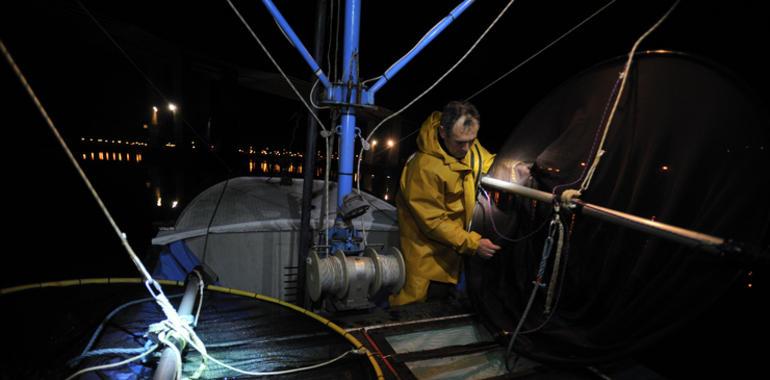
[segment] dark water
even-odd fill
[[[12,259],[14,266],[4,265],[2,287],[27,283],[87,277],[138,276],[136,271],[112,228],[63,152],[51,139],[44,136],[38,138],[46,144],[25,151],[23,163],[11,167],[15,196],[10,198],[13,211],[11,216],[14,221],[9,227],[9,235],[21,240],[20,248],[5,256]],[[159,248],[151,246],[151,241],[160,227],[171,226],[182,211],[200,192],[225,179],[240,176],[279,177],[283,174],[295,178],[303,178],[303,160],[299,153],[276,155],[271,152],[236,152],[226,155],[195,150],[181,155],[169,147],[156,151],[124,141],[91,142],[87,139],[73,143],[74,154],[120,228],[125,232],[132,247],[143,258],[152,261],[152,252]],[[367,178],[375,178],[374,182],[364,182],[364,188],[392,201],[395,180],[392,169],[379,168],[367,172]],[[323,178],[323,160],[318,160],[315,178]],[[336,163],[329,176],[336,178]]]

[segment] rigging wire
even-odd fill
[[[334,27],[334,0],[329,0],[328,20],[328,24],[327,28],[328,36],[326,47],[326,57],[328,74],[330,75],[330,80],[332,83],[336,80],[332,71],[331,56],[332,35],[333,37],[332,31]]]
[[[334,78],[339,81],[340,75],[338,71],[339,44],[340,38],[340,24],[341,4],[340,0],[336,0],[337,4],[336,10],[337,9],[335,21],[335,36],[334,40],[335,42],[334,67],[333,65],[334,73]]]
[[[201,263],[206,265],[206,261],[208,242],[208,238],[211,232],[210,230],[224,195],[227,189],[230,179],[227,179],[224,183],[221,191],[218,197],[211,215],[208,221],[204,237],[204,241],[203,248],[201,256]]]
[[[328,209],[328,189],[329,185],[328,174],[330,166],[330,149],[328,141],[334,132],[328,129],[313,109],[299,92],[293,83],[248,23],[234,5],[231,0],[227,0],[228,4],[236,15],[259,45],[263,51],[281,74],[297,96],[322,129],[321,135],[327,142],[327,152],[324,185],[326,197],[327,211]],[[326,217],[324,214],[324,225],[326,228]],[[337,19],[337,26],[339,26],[339,16]],[[336,66],[336,50],[335,52],[335,68]],[[311,91],[311,98],[310,102],[312,103],[312,88]],[[339,3],[338,5],[338,13],[339,11]]]
[[[570,34],[614,3],[617,0],[611,0],[611,1],[586,18],[582,21],[550,43],[523,61],[521,62],[505,73],[465,99],[465,101],[469,101],[511,74],[530,61]]]
[[[549,223],[549,219],[545,219],[543,223],[539,226],[530,232],[521,237],[515,238],[510,238],[500,233],[497,228],[496,224],[492,215],[493,208],[492,204],[491,199],[487,191],[482,187],[479,188],[484,194],[487,199],[488,205],[490,212],[490,219],[493,230],[496,235],[502,239],[509,242],[519,242],[527,239],[533,236]],[[482,208],[483,210],[483,203]]]
[[[479,94],[514,72],[524,65],[567,36],[576,30],[581,26],[604,10],[615,2],[617,0],[613,0],[604,6],[559,37],[529,57],[522,61],[513,68],[486,86],[464,100],[469,101]],[[397,143],[400,143],[420,131],[419,127],[405,136],[399,139]],[[386,151],[381,151],[374,154],[375,157],[385,152]],[[373,80],[371,79],[367,81]]]
[[[167,103],[172,103],[169,99],[140,67],[128,53],[122,47],[90,11],[80,0],[76,0],[78,4],[81,8],[92,21],[96,25],[127,60],[139,73],[154,91]],[[180,119],[207,148],[206,150],[210,151],[210,148],[213,144],[203,136],[181,115],[179,115]],[[232,168],[218,155],[212,151],[212,154],[228,172],[232,172]]]
[[[289,85],[298,98],[318,123],[322,130],[327,131],[325,124],[320,119],[316,113],[300,93],[294,84],[275,59],[242,15],[234,5],[231,0],[227,0],[227,2],[238,18],[257,42],[264,52]]]
[[[636,40],[629,54],[623,70],[620,74],[621,81],[620,86],[611,111],[603,130],[602,136],[591,166],[581,184],[579,191],[585,191],[588,187],[602,156],[604,153],[603,147],[610,126],[624,89],[626,82],[628,78],[633,60],[634,54],[640,43],[662,23],[678,5],[680,0],[677,0],[659,20],[640,37]],[[516,367],[511,368],[509,364],[509,360],[515,340],[519,334],[526,318],[530,310],[541,280],[536,281],[526,307],[508,344],[505,359],[506,368],[511,372]],[[546,310],[550,314],[545,323],[527,332],[533,332],[538,330],[544,326],[553,314],[553,310],[548,310],[554,291],[552,286],[548,292],[546,303]],[[557,257],[560,253],[564,231],[560,223],[559,228],[559,243],[557,247]],[[559,270],[556,266],[553,273],[557,274]],[[561,294],[561,285],[557,293]],[[554,208],[557,213],[556,215],[558,219],[558,209]],[[543,266],[541,261],[541,270],[542,272]],[[545,258],[545,248],[543,257]],[[557,203],[555,207],[559,207]]]
[[[64,151],[69,160],[74,167],[102,211],[113,230],[119,238],[123,246],[126,250],[130,258],[146,281],[157,284],[143,265],[138,256],[128,242],[127,236],[119,227],[109,211],[74,156],[32,88],[10,54],[2,40],[0,40],[0,49],[40,113],[45,120],[47,125]]]
[[[317,122],[322,130],[321,135],[327,142],[326,173],[324,183],[326,197],[327,209],[328,211],[328,186],[329,188],[328,174],[330,165],[329,152],[330,148],[328,142],[333,133],[325,125],[314,110],[299,92],[296,87],[251,27],[242,15],[234,5],[231,0],[227,0],[229,5],[238,18],[257,42],[263,51],[283,77],[289,85],[298,98]],[[326,216],[324,216],[324,226],[326,226]],[[336,66],[336,50],[335,52],[335,68]],[[310,102],[312,103],[312,88],[311,91],[311,98]],[[337,25],[339,25],[339,19],[337,19]]]
[[[509,364],[513,346],[522,329],[524,323],[531,310],[531,307],[537,294],[538,289],[545,286],[544,280],[547,261],[551,254],[553,247],[553,242],[557,239],[556,256],[560,256],[561,252],[564,233],[563,225],[559,215],[558,204],[556,204],[548,235],[544,243],[543,249],[537,275],[536,275],[532,290],[526,306],[508,343],[504,359],[506,368],[509,372],[513,372],[518,361],[518,355],[514,362],[513,368]],[[558,235],[558,238],[554,238]]]
[[[420,94],[400,109],[379,122],[367,136],[365,140],[367,144],[375,132],[385,123],[396,116],[400,114],[423,97],[441,82],[462,63],[479,44],[482,40],[503,16],[515,1],[516,0],[510,0],[492,22],[484,31],[462,57],[440,77],[436,81]],[[364,147],[362,146],[358,156],[356,173],[359,180],[356,183],[358,193],[360,194],[360,182],[361,177],[360,172],[361,163],[364,152]]]

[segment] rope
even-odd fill
[[[555,311],[558,307],[565,281],[561,281],[558,285],[558,289],[555,296],[555,300],[550,312],[545,319],[540,325],[529,330],[523,331],[519,333],[523,335],[531,333],[538,331],[548,324],[555,313]],[[569,257],[569,241],[573,231],[575,222],[575,214],[573,213],[571,218],[570,227],[568,231],[566,241],[567,243],[564,254],[564,262],[562,266],[561,272],[562,277],[566,270]]]
[[[533,287],[531,293],[524,311],[512,335],[506,350],[505,361],[505,365],[507,370],[512,373],[518,360],[518,357],[514,362],[514,366],[512,367],[510,366],[509,361],[514,343],[522,327],[525,320],[528,315],[539,287],[539,285],[537,282],[533,282]]]
[[[372,353],[368,351],[358,339],[331,321],[313,312],[290,303],[274,298],[254,293],[231,288],[227,288],[213,285],[207,285],[206,290],[256,299],[261,301],[273,303],[293,310],[309,317],[315,320],[340,335],[347,340],[360,352],[366,355],[375,373],[377,379],[383,379],[383,374]],[[64,287],[97,284],[131,284],[142,283],[144,279],[136,278],[107,278],[97,279],[91,278],[86,279],[59,281],[24,285],[0,289],[0,295],[10,294],[32,289],[37,289],[49,287]],[[181,281],[161,280],[157,282],[168,285],[182,286],[185,284]]]
[[[320,285],[321,285],[322,292],[326,292],[334,294],[337,294],[343,290],[344,282],[344,267],[345,263],[340,261],[336,256],[330,256],[328,257],[319,259],[318,264]]]
[[[137,304],[155,300],[151,297],[141,299],[128,302],[121,305],[114,309],[105,317],[101,323],[93,333],[91,338],[82,352],[80,356],[84,356],[89,352],[106,325],[117,313],[130,306]],[[179,294],[175,295],[169,296],[169,298],[178,298],[183,296],[183,294]]]
[[[533,282],[533,288],[524,311],[511,338],[507,347],[505,359],[506,368],[510,373],[515,369],[515,365],[518,361],[518,357],[514,362],[514,367],[510,366],[509,361],[514,342],[520,333],[524,323],[529,313],[538,289],[545,286],[543,282],[548,259],[551,252],[554,240],[554,236],[558,231],[559,235],[557,246],[557,254],[560,254],[563,238],[563,227],[559,215],[559,205],[557,202],[554,207],[554,215],[549,228],[549,232],[544,244],[536,278]]]
[[[319,110],[324,109],[329,109],[332,107],[324,106],[319,106],[315,103],[313,99],[314,97],[315,89],[320,80],[321,79],[316,79],[313,84],[310,91],[309,98],[310,103],[314,108]]]
[[[154,280],[141,262],[138,256],[128,242],[126,234],[121,231],[111,214],[77,161],[37,96],[16,64],[4,43],[0,39],[0,49],[40,113],[51,131],[80,176],[116,234],[127,252],[130,258],[144,279],[148,287],[151,284],[159,290],[161,295],[165,298],[160,290],[160,285]]]
[[[528,58],[521,62],[512,69],[507,72],[470,96],[464,100],[469,101],[487,89],[514,72],[549,48],[574,31],[601,12],[610,5],[616,1],[612,0],[612,1],[578,24],[574,27]],[[418,128],[400,139],[398,143],[403,141],[412,136],[420,130]],[[380,151],[374,155],[376,156],[381,154],[385,151]]]
[[[365,354],[365,352],[355,349],[349,350],[334,358],[314,365],[303,367],[284,370],[259,372],[255,371],[247,371],[231,366],[212,357],[208,354],[201,350],[195,344],[191,343],[191,346],[195,349],[205,358],[223,367],[245,375],[256,376],[283,375],[315,369],[329,365],[341,359],[350,354]]]
[[[145,286],[160,307],[167,318],[168,327],[186,341],[191,342],[201,342],[195,333],[182,319],[170,303],[158,282],[153,279],[127,240],[126,234],[122,232],[72,153],[56,127],[13,59],[2,40],[0,40],[0,49],[45,120],[50,129],[89,190],[112,227],[120,239],[130,258],[144,279]],[[150,351],[121,363],[122,365],[146,356]],[[110,365],[106,367],[100,366],[90,370],[110,368],[117,365]],[[198,351],[205,352],[205,346]],[[77,376],[78,373],[69,378]]]
[[[176,346],[173,342],[169,341],[165,334],[158,335],[158,340],[166,345],[167,349],[174,353],[174,358],[175,367],[174,378],[177,380],[181,380],[182,374],[182,358],[180,350]]]
[[[181,323],[180,318],[176,311],[171,305],[168,299],[163,292],[160,284],[153,279],[127,240],[126,234],[122,232],[88,178],[77,161],[43,106],[16,64],[3,42],[0,39],[0,48],[19,79],[31,98],[64,151],[97,203],[120,240],[133,263],[144,279],[144,284],[155,300],[162,309],[168,318],[175,326]]]
[[[665,21],[670,14],[676,7],[681,0],[677,0],[662,17],[635,42],[629,54],[623,70],[620,75],[621,81],[619,89],[605,126],[596,154],[586,177],[581,184],[580,191],[583,192],[588,189],[593,176],[605,152],[604,145],[607,136],[620,100],[622,97],[629,74],[635,52],[641,42],[660,25]]]
[[[68,366],[73,367],[83,360],[88,358],[102,356],[126,355],[135,354],[139,354],[144,352],[148,350],[152,345],[152,341],[149,339],[144,347],[130,348],[108,348],[95,350],[86,352],[74,358],[69,360],[67,363]]]
[[[69,376],[64,380],[70,380],[75,378],[85,373],[99,370],[108,369],[119,367],[124,365],[141,359],[145,357],[156,350],[159,346],[156,344],[141,354],[127,359],[120,362],[102,365],[87,368],[79,371]]]
[[[398,258],[394,255],[379,255],[381,274],[381,287],[383,288],[390,287],[396,284],[400,278],[401,273],[401,265]]]

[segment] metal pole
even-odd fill
[[[680,243],[692,247],[699,248],[712,253],[718,253],[723,251],[724,239],[717,237],[636,216],[585,202],[574,198],[571,203],[576,206],[575,210],[581,212],[585,215],[599,219]],[[555,196],[552,194],[490,177],[485,177],[480,181],[484,185],[493,189],[507,192],[544,202],[553,202]]]
[[[271,0],[262,0],[263,3],[276,21],[281,29],[313,71],[325,88],[330,89],[332,85],[317,63],[318,59],[312,58],[304,45],[280,12]]]
[[[342,96],[348,97],[358,85],[358,59],[361,0],[347,0],[345,8],[345,26],[343,46],[343,74],[342,81],[348,90],[343,92]],[[338,169],[338,184],[337,205],[341,207],[344,197],[352,191],[355,134],[356,120],[355,108],[346,105],[342,110]],[[354,103],[356,99],[335,99],[335,101],[348,104]]]
[[[425,47],[431,42],[472,4],[476,0],[465,0],[460,4],[435,26],[419,41],[417,45],[404,56],[391,66],[371,88],[370,92],[374,94],[391,79]]]
[[[203,286],[197,276],[188,276],[188,280],[183,297],[178,308],[178,314],[182,317],[192,318],[192,312],[198,292],[199,286]],[[173,349],[166,347],[163,351],[155,372],[153,375],[153,380],[169,380],[175,378],[176,366],[176,357]],[[181,351],[184,342],[172,340],[176,345]]]
[[[725,243],[724,239],[694,231],[643,218],[633,215],[595,205],[578,200],[572,200],[580,209],[584,215],[591,216],[606,221],[674,241],[687,246],[698,248],[714,253],[718,253],[721,251],[720,247]]]
[[[303,190],[300,235],[298,258],[298,270],[296,304],[302,306],[307,306],[307,301],[305,297],[306,259],[312,243],[312,237],[310,225],[310,212],[314,179],[316,147],[318,132],[316,121],[312,116],[308,115],[307,141],[303,167]],[[314,57],[316,61],[320,61],[322,56],[324,38],[327,20],[327,0],[317,0],[317,14],[315,26]]]

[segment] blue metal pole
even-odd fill
[[[374,85],[370,88],[369,92],[373,95],[393,77],[437,36],[445,29],[476,0],[465,0],[460,4],[426,34],[412,50],[390,67]]]
[[[348,97],[352,89],[358,86],[358,59],[361,0],[347,0],[345,8],[345,27],[343,45],[343,85],[350,90],[341,92],[341,97]],[[337,204],[341,207],[343,198],[352,191],[354,152],[356,119],[355,108],[345,105],[341,119],[341,136],[338,166],[338,193]],[[356,99],[333,99],[342,103],[353,103]]]
[[[271,0],[262,0],[262,1],[279,25],[280,28],[284,31],[291,42],[308,64],[326,89],[330,89],[332,86],[329,80],[317,63],[307,50],[291,27]],[[356,31],[356,50],[358,41],[357,34],[357,28]]]

